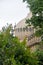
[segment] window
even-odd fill
[[[23,28],[23,31],[25,31],[25,28]]]
[[[26,31],[28,31],[28,27],[26,27]]]
[[[29,31],[32,31],[32,28],[29,28]]]

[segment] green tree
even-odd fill
[[[12,31],[12,26],[10,25],[6,27],[3,27],[2,31],[0,33],[0,65],[37,65],[38,63],[38,61],[35,55],[30,52],[30,49],[27,48],[25,44],[26,44],[26,39],[24,39],[21,43],[18,38],[13,36],[14,35],[10,34],[11,29]]]
[[[29,6],[31,13],[32,11],[32,15],[31,19],[28,19],[27,21],[28,25],[31,21],[31,23],[34,27],[36,30],[37,28],[36,35],[39,36],[43,35],[43,0],[22,0],[25,2],[26,1],[28,5],[28,8]]]
[[[39,51],[37,54],[39,61],[39,65],[43,65],[43,51]],[[40,56],[40,60],[39,58]]]
[[[39,51],[37,50],[36,54],[37,53],[37,56],[39,61],[39,65],[43,65],[43,0],[23,0],[24,3],[26,1],[27,2],[27,5],[30,9],[31,12],[32,12],[32,16],[31,19],[29,19],[25,21],[30,25],[30,21],[31,23],[34,27],[36,29],[35,35],[41,37],[40,47],[39,48],[41,48],[41,49],[39,49]],[[38,53],[37,52],[38,52]]]

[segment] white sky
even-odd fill
[[[26,7],[27,5],[27,4],[22,2],[22,0],[0,0],[0,29],[8,23],[11,24],[11,22],[13,26],[16,22],[17,23],[22,19],[26,17],[29,11],[30,10]]]

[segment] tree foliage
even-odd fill
[[[8,26],[3,28],[1,32],[0,33],[0,65],[37,65],[38,61],[38,60],[35,55],[30,52],[30,49],[27,48],[25,44],[26,44],[26,40],[24,38],[24,41],[20,42],[18,38],[13,36],[14,35],[10,34],[11,29],[12,31],[12,26],[10,25]]]
[[[40,50],[35,51],[38,53],[35,53],[38,58],[39,62],[38,64],[41,65],[43,65],[43,50],[38,51]]]
[[[28,6],[29,7],[31,12],[32,12],[32,16],[31,19],[26,20],[26,21],[29,25],[31,21],[31,23],[34,27],[36,30],[35,35],[41,37],[41,41],[40,45],[41,49],[39,49],[39,52],[37,49],[36,53],[35,53],[38,58],[39,62],[38,64],[41,65],[43,65],[43,48],[42,50],[43,44],[43,0],[27,0],[23,0],[24,3],[26,1]],[[41,50],[41,51],[40,52],[40,50]]]
[[[28,18],[28,22],[27,22],[29,25],[30,21],[32,25],[36,28],[40,28],[42,30],[38,30],[41,32],[39,33],[38,31],[39,34],[40,35],[38,36],[43,35],[43,0],[22,0],[25,2],[26,1],[28,5],[28,8],[29,6],[31,13],[32,11],[32,16],[30,20]]]

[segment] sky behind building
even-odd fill
[[[27,5],[27,4],[22,2],[22,0],[0,0],[0,29],[8,23],[9,24],[15,25],[14,24],[19,22],[20,20],[26,17],[29,11],[30,10],[26,7]]]

